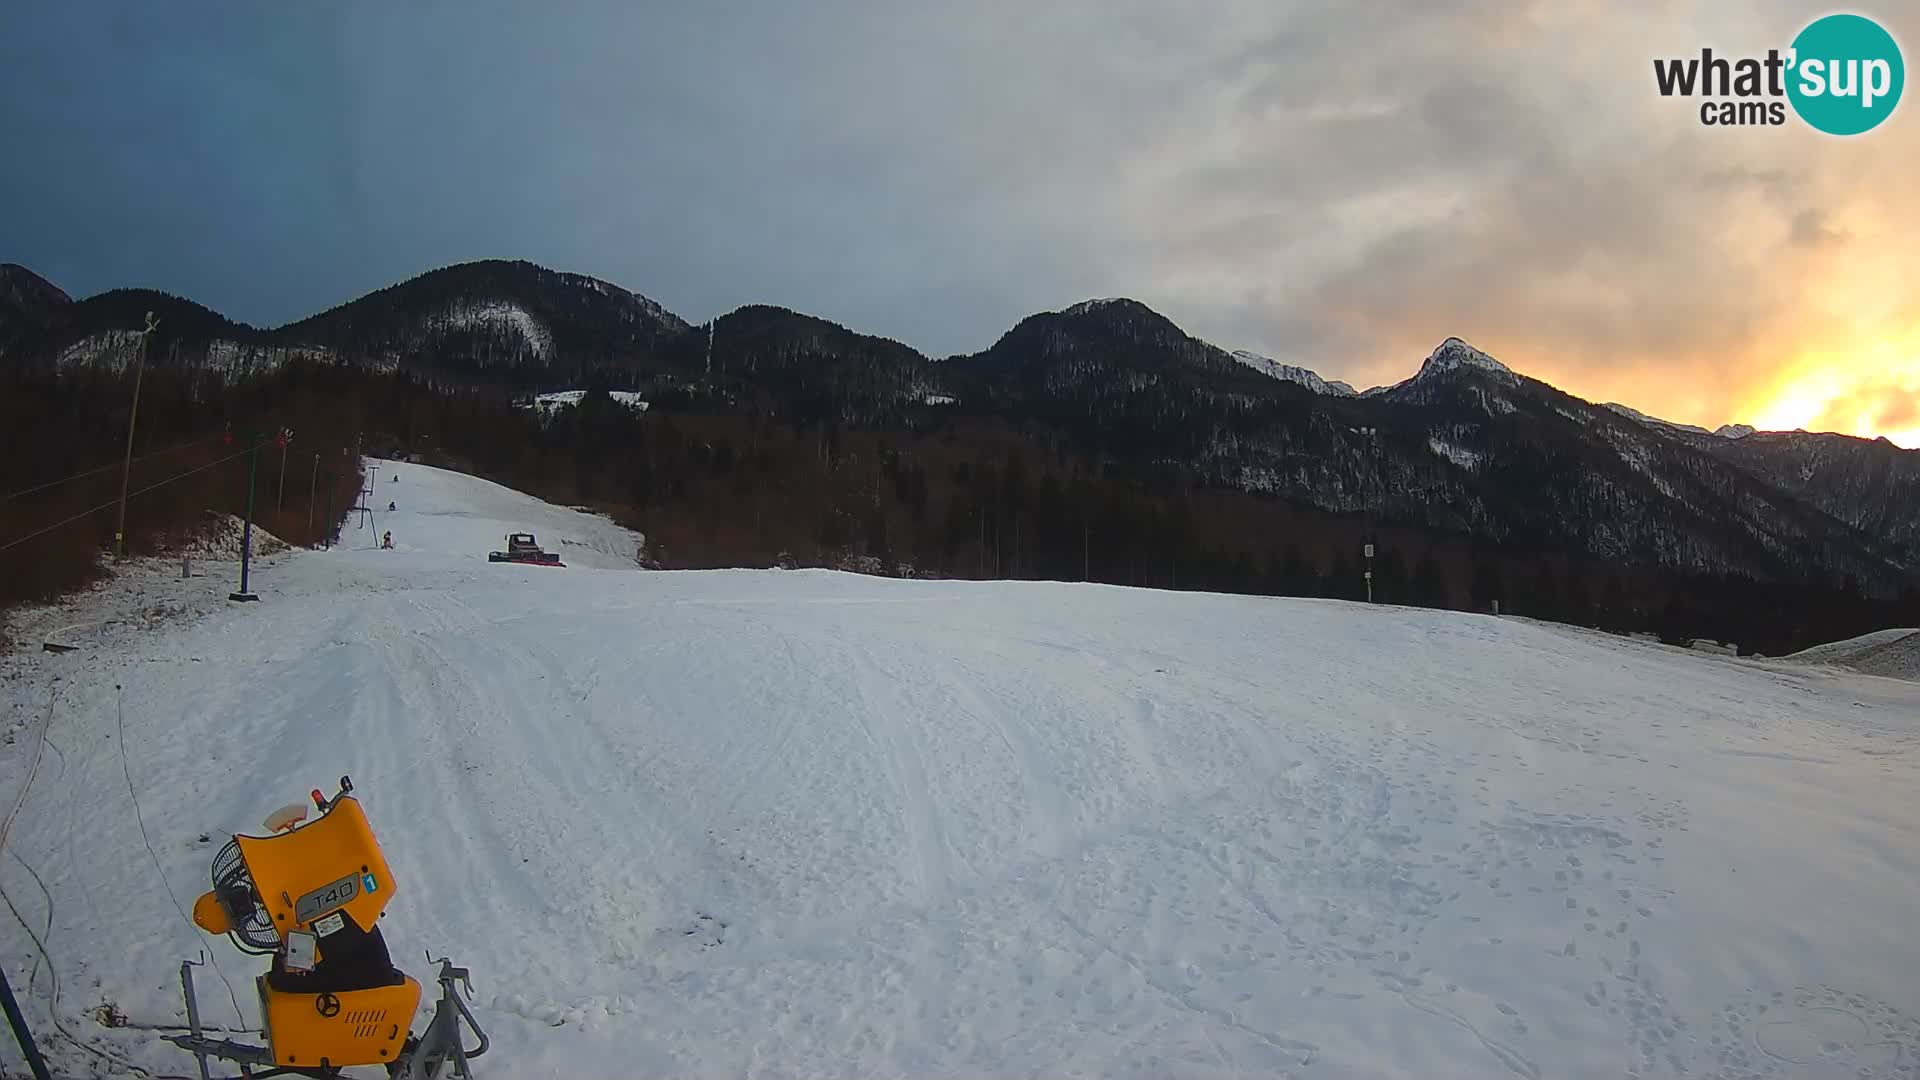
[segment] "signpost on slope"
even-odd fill
[[[1363,550],[1366,563],[1365,577],[1368,603],[1373,603],[1373,588],[1372,583],[1373,575],[1372,562],[1374,554],[1374,544],[1370,542],[1363,545]]]

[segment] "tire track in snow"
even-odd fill
[[[896,678],[882,666],[865,646],[853,646],[847,650],[858,670],[869,677],[854,679],[852,688],[864,706],[876,696],[889,699],[877,708],[858,707],[854,712],[864,730],[889,763],[889,781],[900,801],[922,901],[930,903],[947,894],[951,885],[951,848],[942,825],[933,808],[927,772],[918,752],[910,746],[902,727],[904,718],[913,715],[892,690],[875,696],[871,689],[896,684]],[[868,716],[880,717],[885,731],[877,731]]]
[[[577,736],[588,733],[577,710],[545,707],[523,695],[523,689],[547,685],[549,693],[559,690],[558,680],[546,680],[533,653],[522,647],[503,647],[485,630],[487,624],[462,603],[450,614],[436,597],[423,603],[442,630],[436,635],[414,634],[411,641],[439,695],[463,701],[451,722],[458,725],[454,783],[471,793],[462,801],[483,810],[468,821],[481,820],[496,839],[469,852],[467,867],[486,866],[485,876],[497,883],[513,882],[521,910],[529,915],[541,913],[584,928],[600,946],[594,963],[610,958],[629,963],[640,960],[644,934],[634,917],[634,906],[645,890],[626,870],[638,863],[617,839],[634,831],[599,830],[596,840],[602,857],[587,861],[565,858],[571,830],[586,823],[577,812],[582,805],[611,804],[613,781],[593,767],[612,755],[581,752]],[[512,764],[514,781],[511,791],[497,790],[490,775]],[[555,815],[550,808],[573,806],[576,813]],[[583,972],[576,968],[571,977],[577,985]],[[464,610],[470,621],[449,617]]]
[[[1298,1057],[1298,1064],[1303,1067],[1310,1065],[1319,1048],[1316,1044],[1272,1034],[1253,1027],[1241,1021],[1229,1010],[1197,1003],[1189,995],[1158,980],[1134,957],[1097,938],[1089,929],[1067,914],[1062,906],[1056,903],[1053,914],[1065,926],[1096,952],[1111,955],[1132,971],[1143,984],[1188,1014],[1211,1021],[1249,1036],[1278,1052]],[[1217,1052],[1219,1045],[1207,1034]]]
[[[1073,814],[1068,798],[1039,765],[1043,759],[1032,722],[1014,718],[1014,711],[991,697],[979,675],[963,666],[955,666],[953,684],[964,698],[975,706],[975,716],[994,731],[1011,756],[1020,774],[1022,787],[1031,802],[1029,814],[1030,827],[1042,856],[1057,856],[1065,853],[1071,845]]]
[[[1473,1024],[1456,1013],[1408,991],[1400,990],[1399,997],[1416,1010],[1453,1022],[1469,1033],[1510,1072],[1527,1080],[1540,1080],[1541,1071],[1535,1063],[1509,1046],[1485,1035]]]

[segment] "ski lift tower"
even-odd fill
[[[373,480],[369,479],[366,485],[356,493],[357,503],[352,509],[358,516],[359,522],[356,528],[365,529],[374,527],[374,522],[372,509],[373,487]]]

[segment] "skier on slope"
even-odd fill
[[[382,550],[389,550],[393,548],[392,536],[390,531],[386,531],[383,535],[381,546]]]

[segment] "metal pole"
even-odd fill
[[[229,599],[235,601],[256,601],[259,597],[248,590],[250,562],[251,536],[255,502],[255,484],[261,439],[256,431],[249,434],[252,444],[249,454],[248,493],[242,543],[240,581],[238,591],[229,595]]]
[[[310,483],[309,511],[307,521],[307,534],[309,546],[315,546],[313,542],[313,515],[315,507],[315,494],[317,490],[317,473],[321,455],[317,451],[314,455],[312,475]]]
[[[116,523],[115,540],[116,556],[125,556],[124,531],[125,511],[130,475],[131,452],[133,448],[140,392],[143,376],[145,354],[157,325],[154,314],[150,310],[146,315],[146,325],[142,333],[141,346],[136,357],[136,378],[128,427],[123,466],[123,475]]]
[[[50,1080],[50,1074],[45,1063],[38,1050],[29,1028],[3,971],[0,971],[0,1006],[4,1007],[5,1014],[35,1080]]]
[[[336,478],[330,474],[329,483],[329,491],[328,512],[323,524],[326,538],[325,547],[330,550],[332,544],[336,519],[334,515],[334,503],[337,485]]]
[[[203,1034],[192,982],[191,969],[195,963],[191,961],[183,961],[181,967],[181,977],[191,1037],[198,1043]],[[205,1053],[197,1049],[195,1054],[201,1080],[211,1080]]]
[[[284,511],[284,486],[285,474],[288,452],[288,443],[283,439],[281,446],[282,452],[282,462],[277,490],[276,514]]]

